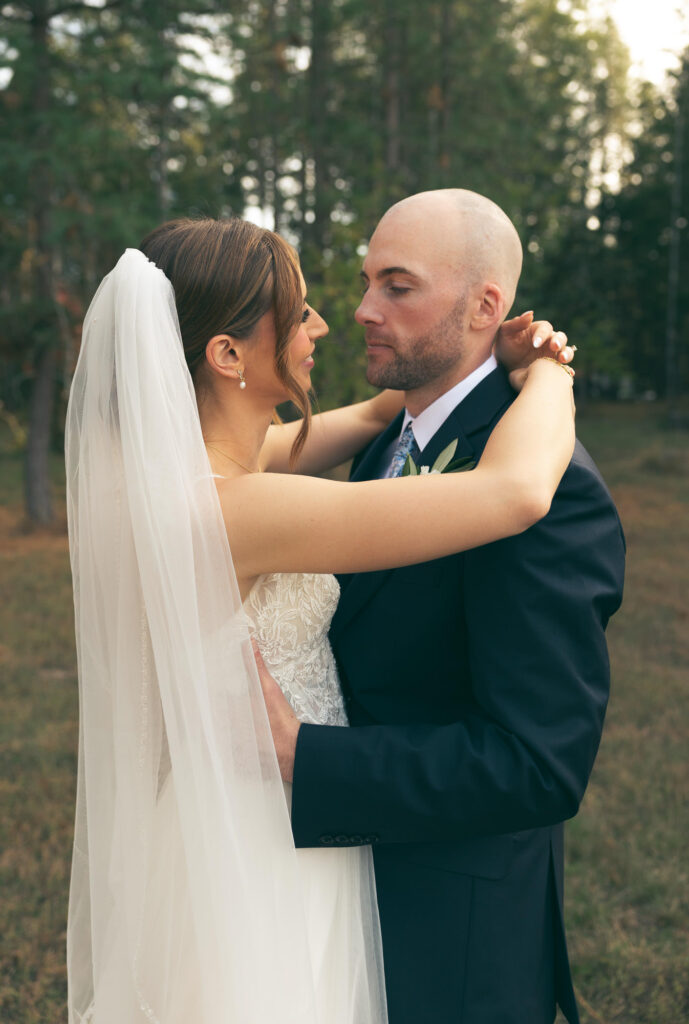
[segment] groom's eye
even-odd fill
[[[389,285],[389,291],[396,295],[402,295],[408,293],[411,289],[408,287],[397,285]]]

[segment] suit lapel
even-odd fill
[[[382,458],[386,450],[399,435],[404,418],[404,411],[401,411],[382,433],[365,449],[361,456],[354,462],[350,479],[354,482],[375,479],[379,471]]]
[[[499,366],[479,383],[461,403],[453,410],[422,452],[420,456],[420,464],[431,466],[440,453],[455,439],[458,443],[454,457],[479,459],[488,436],[496,421],[515,397],[505,373]]]
[[[341,598],[330,630],[333,635],[340,627],[344,621],[350,618],[349,609],[353,612],[370,598],[375,591],[379,588],[392,570],[338,576],[341,589]],[[359,459],[355,460],[350,478],[350,482],[361,482],[377,478],[381,468],[382,459],[386,451],[400,433],[404,417],[403,410],[376,439],[372,442]]]
[[[436,458],[451,441],[458,440],[455,457],[479,458],[493,425],[515,397],[504,371],[500,367],[486,377],[448,417],[421,453],[419,465],[432,465]],[[340,601],[332,623],[331,634],[334,640],[347,624],[380,588],[395,570],[390,569],[341,577],[340,581],[342,589]],[[400,432],[403,418],[401,413],[367,450],[352,474],[352,482],[374,478],[380,467],[380,460],[385,450]]]

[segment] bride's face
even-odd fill
[[[329,328],[326,322],[314,308],[306,301],[307,289],[302,275],[300,273],[304,305],[301,323],[295,331],[289,342],[289,362],[290,368],[302,385],[307,389],[311,386],[310,374],[314,364],[313,354],[316,341],[328,334]]]
[[[246,370],[247,387],[251,387],[254,393],[263,395],[276,405],[289,398],[284,384],[280,379],[275,368],[275,330],[272,312],[268,312],[259,320],[247,351]],[[302,277],[303,307],[302,320],[292,333],[287,343],[288,364],[290,370],[305,390],[311,388],[311,374],[314,364],[314,353],[317,340],[328,334],[329,330],[327,323],[306,301],[306,286]]]

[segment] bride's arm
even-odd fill
[[[572,454],[574,443],[574,411],[570,376],[552,360],[539,360],[528,369],[524,387],[491,435],[478,467],[472,472],[411,477],[355,483],[342,483],[299,476],[256,474],[219,482],[218,487],[237,573],[241,579],[266,573],[294,571],[347,573],[377,570],[429,560],[522,532],[545,515]]]
[[[313,417],[308,438],[294,469],[297,474],[316,475],[341,464],[351,458],[383,431],[402,408],[404,403],[404,392],[385,390],[371,399],[317,414]],[[260,461],[264,471],[275,473],[290,473],[289,458],[291,449],[301,426],[301,420],[293,422],[269,426]]]

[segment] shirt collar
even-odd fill
[[[414,418],[406,409],[400,435],[402,434],[408,423],[412,422],[413,433],[418,449],[422,452],[450,414],[486,376],[498,366],[496,358],[491,354],[488,359],[469,375],[438,398]]]

